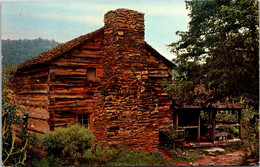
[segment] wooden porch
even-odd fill
[[[182,132],[182,138],[181,135],[177,135],[181,138],[176,139],[177,142],[181,142],[185,147],[205,147],[222,146],[236,144],[242,141],[242,129],[241,108],[232,109],[228,108],[206,108],[208,109],[202,108],[187,108],[183,109],[179,109],[174,112],[174,119],[175,125],[174,123],[176,133]],[[229,114],[233,117],[232,121],[228,121],[224,120],[216,119],[216,115],[222,113],[220,112],[224,112]],[[230,129],[232,127],[236,127],[238,130],[238,134],[235,135],[230,132],[224,130]],[[202,117],[203,114],[203,119]]]
[[[238,144],[242,142],[242,140],[235,138],[235,139],[219,140],[213,141],[215,142],[201,141],[200,142],[194,141],[185,141],[183,144],[184,147],[187,148],[201,148],[208,147],[225,146],[234,145]]]

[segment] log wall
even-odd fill
[[[48,125],[47,121],[49,118],[48,106],[49,102],[48,97],[48,78],[49,70],[48,66],[44,65],[38,65],[37,67],[33,67],[29,69],[24,69],[20,71],[18,71],[14,77],[11,82],[11,86],[14,91],[15,91],[18,104],[29,106],[28,117],[28,130],[33,133],[42,134],[50,130],[50,126]]]
[[[89,41],[70,51],[63,55],[59,58],[52,62],[51,61],[50,70],[49,85],[50,89],[49,98],[50,99],[49,110],[51,117],[49,121],[52,130],[57,127],[64,126],[69,124],[73,124],[77,122],[77,114],[92,114],[93,110],[94,101],[94,97],[96,93],[100,78],[103,74],[102,65],[103,61],[102,40],[102,34]],[[87,67],[96,68],[96,80],[92,81],[87,81]],[[90,126],[90,129],[93,129],[93,126]]]

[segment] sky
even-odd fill
[[[69,41],[75,38],[93,31],[103,26],[103,17],[108,11],[117,9],[118,8],[125,8],[138,11],[145,14],[145,41],[149,43],[154,48],[169,60],[173,59],[174,55],[167,46],[167,44],[178,41],[179,37],[175,33],[178,31],[187,31],[189,19],[188,15],[189,11],[185,9],[185,4],[184,0],[113,0],[104,0],[66,1],[17,1],[10,1],[2,2],[2,39],[36,39],[40,37],[46,39],[52,39],[61,43]]]

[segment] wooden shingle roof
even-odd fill
[[[74,39],[65,43],[63,43],[33,58],[26,61],[18,66],[18,70],[20,69],[29,67],[33,65],[41,64],[46,63],[61,55],[66,52],[79,45],[86,41],[90,40],[97,35],[103,33],[104,27],[101,28],[88,34],[87,34]]]
[[[83,43],[91,40],[97,36],[98,35],[100,35],[104,33],[104,27],[101,28],[88,34],[87,34],[74,39],[65,43],[63,43],[33,58],[26,61],[18,66],[17,70],[19,70],[25,68],[29,68],[29,67],[34,65],[47,63],[70,50]],[[147,43],[145,41],[145,48],[149,51],[153,53],[154,53],[155,56],[160,59],[167,65],[171,68],[175,67],[175,64],[174,64],[163,56],[158,52],[151,46]]]

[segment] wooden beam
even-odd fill
[[[212,126],[211,139],[213,141],[215,141],[216,137],[215,138],[216,124],[215,122],[216,118],[216,110],[211,110],[212,118]]]
[[[200,139],[200,111],[198,111],[198,123],[197,136],[197,140],[199,143]]]
[[[238,110],[238,121],[240,125],[239,128],[239,139],[243,140],[242,139],[242,123],[241,110]]]
[[[178,129],[179,128],[178,125],[178,111],[176,111],[175,114],[175,128]]]

